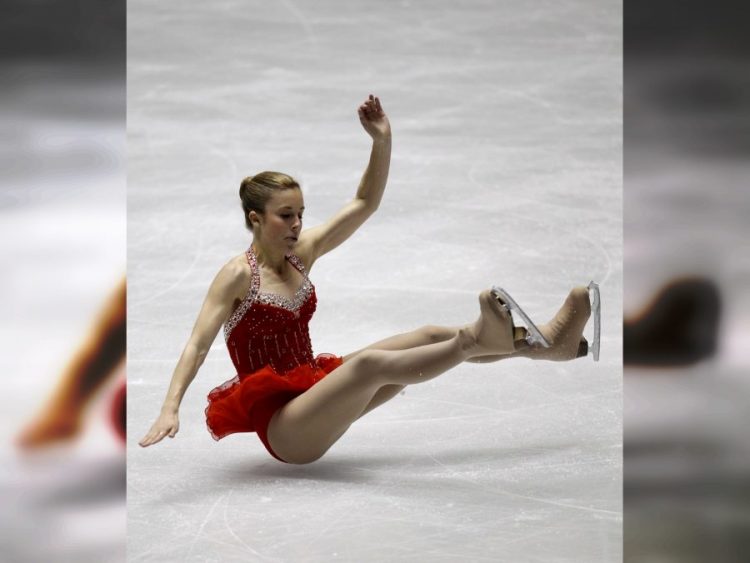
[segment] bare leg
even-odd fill
[[[468,327],[459,329],[453,338],[440,342],[397,351],[367,349],[358,353],[302,395],[293,400],[275,414],[269,425],[268,438],[275,452],[286,461],[293,463],[308,463],[322,456],[363,412],[383,386],[392,385],[402,386],[428,381],[467,359],[477,355],[511,353],[514,349],[512,323],[509,315],[488,292],[483,292],[480,298],[482,313],[478,321]]]
[[[469,324],[464,327],[450,327],[434,325],[427,325],[413,331],[392,336],[363,348],[344,357],[345,362],[349,361],[365,350],[386,350],[393,351],[409,349],[445,341],[456,337],[460,328],[468,328]],[[389,384],[381,387],[361,414],[360,418],[398,395],[407,385]],[[513,356],[517,353],[501,355],[491,355],[467,358],[466,361],[476,363],[490,363]]]
[[[400,334],[382,340],[344,357],[344,361],[348,361],[364,350],[403,350],[449,340],[455,337],[460,329],[469,327],[450,327],[434,325],[427,325],[414,331]],[[523,356],[524,350],[527,346],[525,340],[525,329],[517,329],[514,338],[516,351],[510,354],[492,355],[485,355],[467,358],[465,361],[472,363],[490,363],[509,358]],[[381,387],[361,414],[360,418],[398,395],[407,386],[395,384],[391,384]],[[528,355],[524,357],[532,357]]]
[[[552,345],[549,349],[538,345],[529,346],[521,340],[526,336],[525,329],[516,328],[515,341],[515,351],[509,354],[497,355],[485,355],[469,358],[465,361],[476,363],[486,363],[518,357],[523,357],[535,360],[568,361],[576,358],[584,329],[592,313],[587,286],[572,288],[556,315],[547,323],[538,327]],[[413,333],[393,337],[395,343],[400,341],[401,336],[409,336],[410,343],[419,338],[425,343],[442,341],[453,337],[460,327],[426,326]],[[374,347],[389,343],[390,339],[371,345]]]
[[[492,355],[485,355],[467,358],[466,362],[479,363],[489,363],[516,357],[524,357],[537,360],[567,361],[576,357],[578,344],[590,314],[590,307],[587,288],[582,286],[573,289],[556,315],[550,322],[539,327],[543,334],[554,345],[548,349],[525,346],[525,329],[517,329],[514,335],[516,351],[510,354]],[[455,337],[460,329],[469,327],[449,327],[433,325],[427,325],[416,330],[384,339],[346,356],[343,361],[348,361],[364,350],[403,350],[449,340]],[[380,388],[360,416],[361,417],[398,395],[406,386],[390,383]]]
[[[445,341],[456,337],[460,327],[447,327],[428,325],[413,331],[396,335],[377,342],[344,357],[344,362],[350,361],[365,350],[376,350],[395,351],[409,349]],[[359,416],[361,417],[398,395],[407,385],[389,384],[381,387],[375,394],[370,402]]]

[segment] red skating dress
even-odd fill
[[[208,396],[208,405],[205,411],[208,429],[215,441],[236,432],[256,432],[271,455],[283,462],[272,450],[267,439],[267,426],[273,414],[285,404],[304,392],[344,362],[341,358],[330,354],[322,354],[314,358],[307,325],[315,312],[317,300],[314,287],[307,276],[304,266],[296,255],[290,254],[285,257],[302,275],[304,280],[293,299],[275,294],[259,292],[260,280],[255,253],[251,247],[246,253],[252,272],[251,286],[246,296],[224,326],[224,334],[229,353],[237,371],[235,377],[212,390]]]

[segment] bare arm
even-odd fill
[[[222,324],[229,314],[237,295],[242,295],[246,281],[239,266],[230,262],[218,273],[209,290],[199,314],[190,337],[181,355],[174,371],[160,415],[139,444],[144,447],[157,443],[167,436],[174,437],[179,429],[178,412],[181,401],[188,387],[195,377],[207,354]]]
[[[308,268],[321,256],[334,249],[350,237],[377,209],[383,196],[389,173],[391,150],[391,131],[389,121],[377,97],[371,95],[358,109],[359,118],[364,129],[372,138],[373,142],[369,162],[361,180],[354,199],[348,203],[329,220],[323,224],[303,232],[300,238],[299,247]]]

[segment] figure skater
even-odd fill
[[[324,354],[314,357],[307,326],[316,308],[316,292],[307,274],[320,257],[343,243],[378,209],[390,170],[391,126],[378,98],[371,95],[358,109],[360,122],[373,141],[370,159],[354,199],[324,224],[302,231],[304,204],[299,184],[286,174],[265,171],[242,181],[240,191],[246,225],[254,236],[249,250],[229,261],[218,273],[208,292],[191,335],[175,369],[160,415],[139,444],[145,448],[178,433],[178,409],[185,392],[197,373],[222,325],[228,349],[238,375],[210,392],[205,412],[208,429],[216,441],[235,432],[256,432],[270,454],[280,461],[302,465],[319,459],[357,419],[393,398],[406,386],[428,381],[464,361],[486,362],[515,357],[563,361],[586,355],[589,347],[582,334],[591,312],[588,287],[574,288],[550,323],[536,327],[503,289],[484,290],[479,297],[480,315],[476,322],[458,327],[426,326],[415,331],[391,337],[343,357]],[[524,318],[527,327],[514,327],[511,310]],[[592,281],[595,311],[598,307],[598,290]],[[598,338],[594,343],[595,360],[598,355]]]

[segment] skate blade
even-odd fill
[[[590,347],[593,355],[594,361],[599,361],[600,350],[601,312],[601,305],[599,285],[592,281],[591,281],[588,287],[591,296],[593,294],[592,307],[592,311],[594,314],[594,338]]]
[[[515,311],[524,321],[528,334],[526,339],[529,345],[539,344],[545,348],[549,348],[550,344],[541,332],[528,316],[508,293],[503,289],[493,285],[492,292],[502,303],[506,305],[511,312]]]

